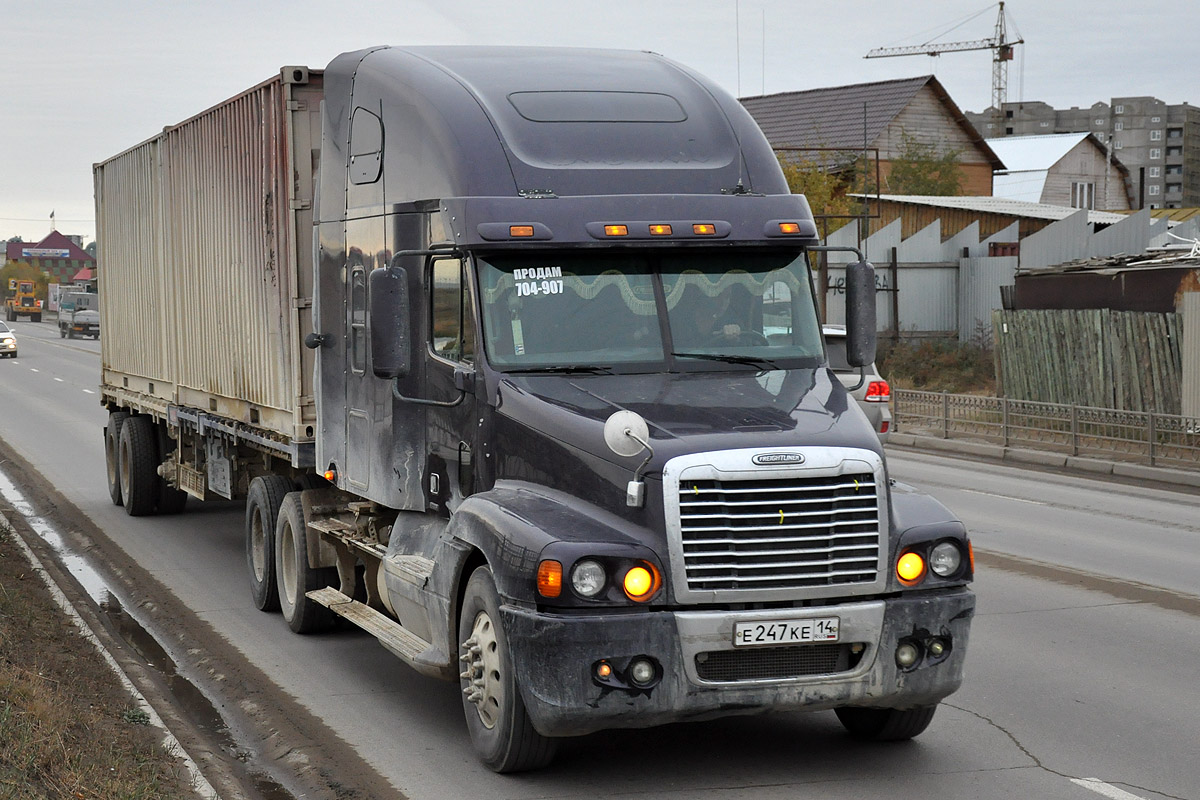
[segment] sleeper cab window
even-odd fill
[[[376,114],[360,106],[353,113],[351,127],[350,160],[350,175],[352,184],[368,184],[376,182],[380,177],[382,165],[383,131],[381,118]]]

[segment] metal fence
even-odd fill
[[[984,441],[1005,446],[1045,450],[1073,455],[1186,469],[1200,469],[1200,418],[991,397],[907,390],[893,390],[893,431]]]

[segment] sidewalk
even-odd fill
[[[1103,475],[1157,482],[1200,489],[1200,471],[1179,470],[1134,463],[1079,457],[1057,452],[1008,447],[981,442],[893,432],[889,434],[886,446],[947,453],[1014,463],[1034,465],[1051,469],[1067,469]]]

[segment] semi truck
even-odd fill
[[[934,499],[891,479],[879,437],[828,365],[814,294],[811,254],[822,250],[806,198],[791,194],[766,138],[732,95],[685,66],[652,53],[578,48],[373,47],[337,56],[323,71],[295,66],[94,166],[100,271],[103,430],[109,495],[132,516],[178,513],[192,500],[244,499],[248,599],[303,635],[345,621],[365,630],[420,674],[459,683],[466,728],[481,761],[499,773],[545,766],[561,738],[610,729],[776,711],[833,711],[852,736],[876,740],[911,739],[929,726],[939,702],[960,686],[974,607],[972,550],[964,525]],[[873,268],[860,258],[848,268],[846,355],[856,367],[872,363],[875,345]]]

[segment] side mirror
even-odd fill
[[[862,261],[846,265],[846,309],[845,313],[847,332],[846,344],[847,360],[850,366],[861,367],[871,364],[875,359],[877,343],[875,288],[875,269],[869,262]]]
[[[378,378],[395,378],[407,376],[411,366],[411,344],[409,333],[408,281],[406,272],[402,267],[373,269],[369,277],[371,348],[372,370]]]

